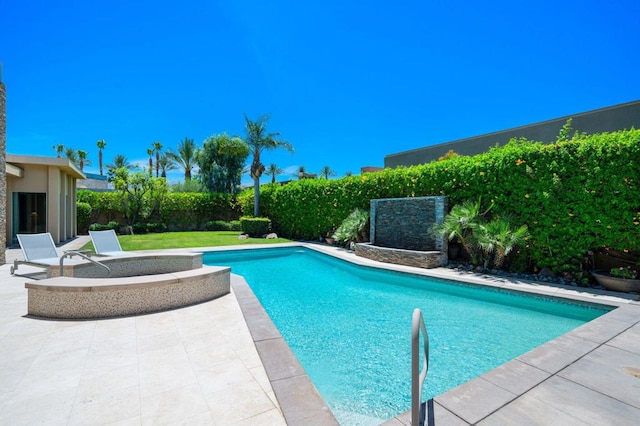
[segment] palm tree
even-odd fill
[[[0,222],[0,264],[4,264],[6,261],[6,237],[7,197],[6,159],[6,89],[1,77],[1,64],[0,66],[0,158],[2,159],[0,162],[0,218],[4,218]]]
[[[177,153],[172,152],[171,150],[167,153],[172,161],[180,168],[184,170],[184,176],[185,182],[191,180],[191,173],[197,162],[198,149],[193,140],[186,137],[179,143],[177,149]]]
[[[99,166],[99,170],[101,177],[103,174],[103,149],[106,147],[107,143],[103,140],[102,139],[97,141],[97,146],[99,150],[98,154]]]
[[[327,179],[328,179],[331,177],[336,175],[336,173],[327,165],[326,165],[321,169],[320,173],[320,177]]]
[[[265,174],[272,177],[271,183],[275,183],[276,181],[276,177],[284,172],[284,170],[279,168],[275,163],[271,163],[265,170]]]
[[[121,154],[117,154],[114,158],[112,163],[106,166],[107,170],[110,171],[117,170],[115,169],[121,168],[132,169],[133,167],[126,157],[127,156],[125,156]]]
[[[152,147],[155,153],[156,157],[156,167],[155,165],[156,171],[156,177],[160,176],[159,175],[159,171],[160,151],[161,151],[163,146],[161,142],[157,141],[152,142]]]
[[[275,139],[280,133],[267,133],[267,125],[270,115],[266,114],[259,117],[254,121],[250,120],[245,113],[244,118],[245,118],[246,142],[252,154],[253,158],[250,170],[250,174],[254,182],[254,216],[259,217],[259,180],[265,168],[261,161],[261,153],[265,150],[270,150],[282,147],[292,152],[294,147],[289,143],[283,140]]]
[[[436,224],[432,227],[431,232],[435,235],[439,235],[445,237],[450,241],[457,239],[472,259],[475,257],[475,248],[477,247],[476,230],[482,223],[481,203],[479,199],[478,202],[466,201],[453,207],[450,212],[444,219],[442,223]]]
[[[88,152],[83,150],[78,150],[77,153],[78,165],[80,169],[81,173],[82,172],[85,165],[90,165],[91,163],[90,159],[88,157]]]
[[[487,268],[491,254],[494,257],[493,262],[496,269],[501,268],[507,255],[517,246],[521,244],[529,235],[527,226],[523,225],[516,229],[512,229],[510,223],[510,219],[496,218],[490,222],[479,226],[476,232],[478,245],[485,254],[485,262],[484,267]]]
[[[152,148],[147,148],[147,153],[149,156],[149,175],[152,176],[153,170],[153,157],[154,149]]]
[[[52,147],[56,152],[58,158],[60,158],[62,155],[64,151],[64,145],[62,144],[56,144],[58,145],[53,145]]]
[[[298,173],[297,175],[298,179],[302,179],[306,173],[306,169],[305,166],[301,165],[299,166],[298,167]]]
[[[176,165],[168,154],[169,153],[163,153],[160,157],[159,162],[158,162],[161,173],[161,177],[166,178],[167,176],[167,171],[175,170],[176,169]]]
[[[75,149],[70,147],[65,149],[65,157],[70,160],[73,164],[77,164],[78,162],[77,154]]]

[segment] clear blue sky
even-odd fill
[[[329,165],[339,177],[350,171],[357,174],[363,165],[382,166],[385,155],[640,99],[639,0],[540,0],[535,2],[450,0],[401,2],[328,0],[322,2],[229,0],[168,2],[158,1],[0,1],[0,55],[7,92],[7,148],[9,153],[54,156],[53,144],[88,150],[93,164],[84,171],[97,172],[97,139],[106,140],[105,164],[121,153],[133,162],[147,163],[146,149],[156,140],[173,149],[186,135],[200,145],[207,136],[223,132],[243,136],[243,112],[252,118],[270,112],[270,128],[295,146],[295,153],[267,152],[262,162],[292,170],[303,164],[310,173]]]

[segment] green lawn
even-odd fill
[[[249,238],[245,240],[238,239],[240,232],[236,231],[205,231],[201,232],[178,232],[156,233],[136,235],[119,235],[118,238],[124,251],[182,248],[188,248],[222,246],[254,244],[270,244],[288,242],[292,241],[284,238],[271,239],[257,238]],[[89,241],[82,249],[93,250],[93,244]]]

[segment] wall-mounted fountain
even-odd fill
[[[371,200],[370,227],[370,243],[361,243],[356,245],[355,250],[356,255],[370,259],[383,262],[425,268],[432,268],[446,265],[448,261],[448,244],[444,237],[434,237],[429,231],[433,224],[442,222],[448,210],[448,199],[445,195],[424,197],[383,199]]]

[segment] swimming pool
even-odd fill
[[[271,248],[267,249],[204,253],[205,264],[231,266],[234,273],[243,275],[341,424],[376,424],[410,408],[410,326],[413,307],[422,309],[429,330],[431,351],[430,366],[426,384],[426,397],[433,397],[477,376],[535,347],[607,312],[607,308],[581,305],[494,289],[481,288],[359,266],[304,248]]]

